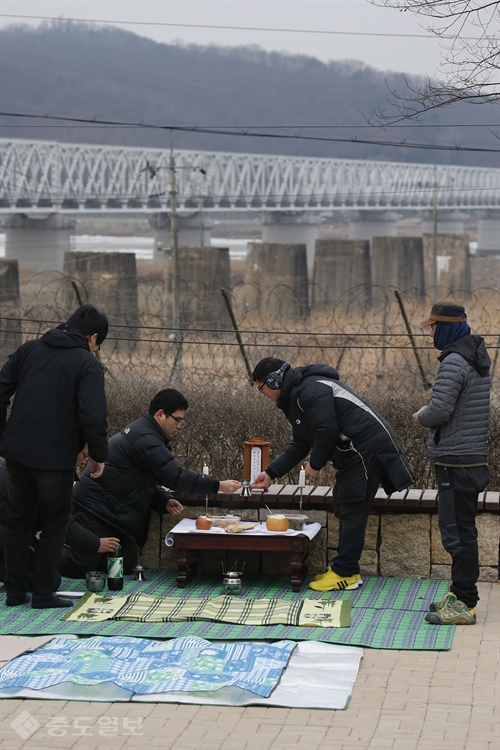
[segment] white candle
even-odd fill
[[[205,475],[209,475],[209,468],[205,463],[203,466],[202,473]]]
[[[298,486],[302,487],[306,486],[306,476],[305,469],[302,467],[299,473],[299,484]]]

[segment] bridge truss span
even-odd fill
[[[500,169],[496,169],[388,162],[180,150],[173,151],[178,210],[231,211],[250,211],[417,210],[432,209],[435,191],[439,209],[500,209]],[[156,212],[169,210],[171,189],[170,154],[169,150],[58,143],[54,142],[0,139],[0,213],[57,211],[62,213],[91,212]]]

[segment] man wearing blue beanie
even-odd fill
[[[438,489],[438,520],[443,545],[452,558],[452,582],[448,593],[442,601],[432,603],[425,619],[432,624],[476,624],[475,608],[479,598],[476,583],[479,576],[479,561],[476,523],[478,494],[485,489],[489,481],[487,462],[487,439],[489,415],[490,369],[491,362],[482,337],[470,333],[464,307],[451,302],[433,304],[430,317],[420,324],[430,328],[435,347],[442,352],[438,358],[440,364],[429,404],[413,414],[413,418],[424,427],[430,428],[427,447],[428,458],[435,466]]]

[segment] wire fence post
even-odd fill
[[[385,386],[386,367],[387,349],[387,315],[389,303],[388,293],[384,290],[384,302],[382,326],[382,359],[381,363],[380,370],[378,377],[384,388]]]
[[[83,306],[83,303],[80,292],[76,283],[73,279],[71,283],[71,284],[74,290],[78,303],[80,307]]]
[[[428,390],[432,388],[432,384],[427,378],[420,356],[410,324],[409,320],[407,316],[403,301],[399,292],[395,290],[395,295],[397,300],[403,317],[410,341],[421,376],[424,389]]]
[[[251,367],[243,344],[237,323],[232,307],[231,301],[227,292],[224,288],[221,288],[221,292],[225,302],[238,343],[244,362],[249,382],[252,388],[254,384]]]
[[[497,342],[497,344],[495,348],[495,354],[492,365],[490,371],[490,377],[492,381],[495,372],[499,356],[500,342],[500,337],[499,335]]]

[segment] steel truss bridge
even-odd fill
[[[255,211],[318,212],[364,210],[432,210],[435,194],[439,209],[500,209],[500,169],[495,169],[388,162],[180,150],[174,150],[176,205],[179,211]],[[42,141],[0,139],[0,213],[117,213],[169,211],[171,186],[170,154],[169,150],[72,144]]]

